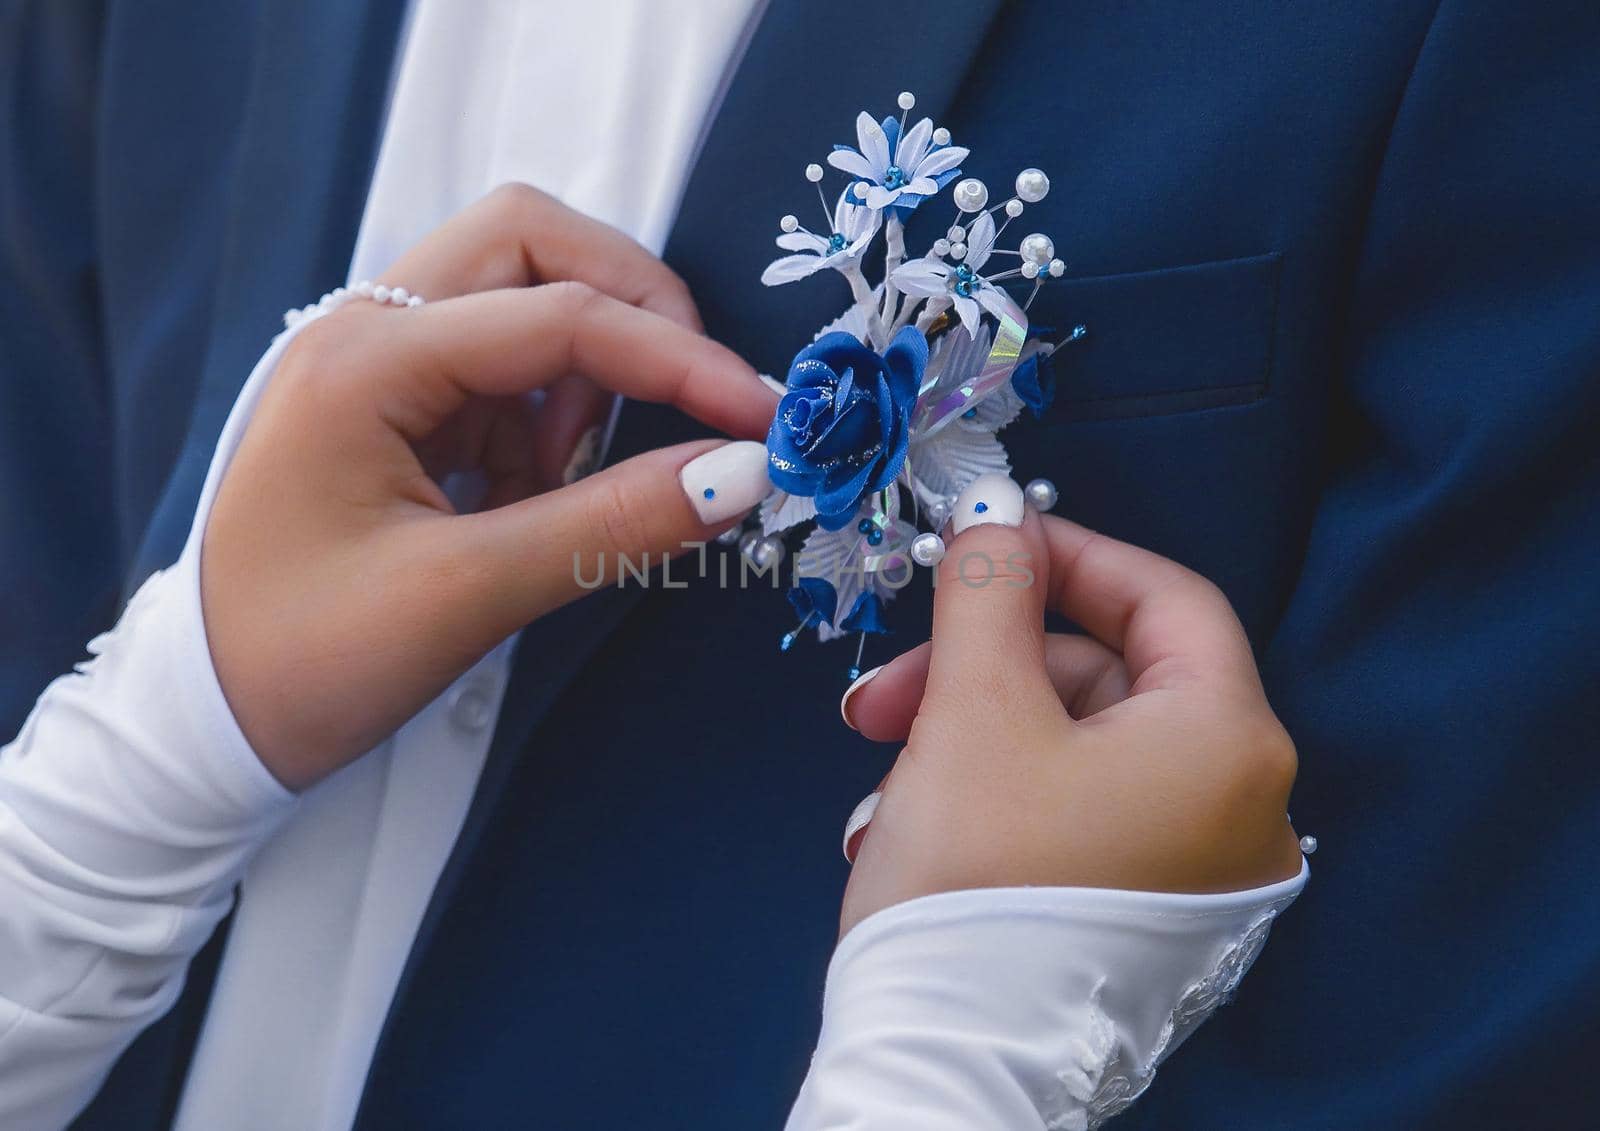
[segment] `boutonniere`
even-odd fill
[[[900,115],[877,120],[864,111],[856,119],[856,145],[836,145],[826,162],[844,181],[836,193],[824,184],[829,172],[816,163],[804,171],[820,198],[823,224],[813,231],[792,214],[781,217],[776,243],[784,252],[761,275],[768,287],[795,283],[825,272],[837,273],[849,287],[851,303],[793,358],[768,438],[768,471],[774,488],[749,526],[728,533],[758,569],[776,568],[788,553],[788,536],[812,524],[793,561],[795,585],[787,593],[800,622],[780,639],[785,651],[808,629],[824,641],[858,633],[854,679],[868,635],[888,632],[884,608],[911,579],[915,566],[935,567],[945,554],[940,531],[956,496],[981,474],[1010,472],[1010,461],[997,434],[1027,411],[1038,417],[1054,396],[1050,358],[1061,343],[1083,336],[1081,325],[1054,342],[1049,332],[1029,324],[1027,312],[1041,285],[1065,272],[1048,235],[1024,234],[1013,249],[999,247],[1008,228],[1050,192],[1049,177],[1034,167],[1016,174],[1013,195],[993,205],[985,182],[961,173],[970,152],[926,117],[908,126],[914,95],[899,95]],[[951,206],[952,221],[921,255],[907,255],[906,224],[913,214]],[[1041,510],[1054,506],[1056,490],[1048,481],[1034,480],[1025,490]],[[870,283],[866,266],[881,248],[881,270]]]

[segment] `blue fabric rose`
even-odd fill
[[[819,525],[828,530],[840,530],[852,520],[863,498],[892,484],[903,466],[908,444],[909,415],[916,400],[928,358],[928,346],[922,334],[910,326],[901,330],[881,356],[847,332],[828,333],[797,354],[787,376],[787,392],[780,402],[767,440],[769,476],[777,487],[794,495],[816,498]]]

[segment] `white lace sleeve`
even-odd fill
[[[1309,874],[1305,866],[1297,877],[1249,892],[1196,896],[1088,889],[998,889],[933,896],[893,907],[860,923],[841,943],[830,967],[818,1047],[787,1131],[1032,1129],[1088,1131],[1125,1109],[1150,1085],[1158,1065],[1234,990],[1264,943],[1272,921],[1300,892]]]

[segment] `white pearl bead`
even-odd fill
[[[371,297],[375,302],[384,303],[388,301],[390,293],[390,289],[386,286],[381,284],[374,287]]]
[[[741,536],[738,543],[740,552],[746,558],[750,557],[757,542],[761,541],[762,535],[759,530],[748,530]]]
[[[419,307],[424,304],[424,300],[421,296],[413,295],[408,299],[406,304],[408,308],[414,308]]]
[[[1054,484],[1047,479],[1039,478],[1030,481],[1024,488],[1025,495],[1030,503],[1039,511],[1050,511],[1058,501],[1058,491]]]
[[[952,246],[951,242],[947,239],[940,238],[934,241],[932,245],[932,249],[935,255],[942,257],[948,255]]]
[[[406,288],[402,287],[396,287],[391,291],[390,300],[395,306],[405,306],[411,296]]]
[[[951,509],[950,501],[939,498],[925,508],[925,514],[930,524],[940,529],[949,518]]]
[[[971,213],[979,211],[986,206],[989,196],[988,189],[983,182],[974,178],[968,178],[959,182],[954,189],[954,199],[959,211]]]
[[[968,249],[967,245],[963,242],[957,242],[951,245],[949,252],[950,257],[958,261],[964,259],[967,253]]]
[[[1012,218],[1016,218],[1021,216],[1024,210],[1024,205],[1022,201],[1014,199],[1007,202],[1005,206],[1005,211],[1008,217]]]
[[[301,311],[297,308],[292,308],[284,312],[283,319],[285,325],[291,327],[299,323],[302,317]]]
[[[822,166],[815,163],[806,165],[805,176],[807,180],[813,183],[819,182],[823,178],[824,172]]]
[[[341,286],[334,289],[331,296],[336,300],[342,301],[347,300],[349,296],[349,292],[347,288]]]
[[[752,564],[759,568],[764,569],[780,565],[786,554],[786,545],[776,537],[768,536],[759,538],[751,548],[747,556]]]
[[[959,242],[966,238],[966,230],[964,226],[958,224],[950,226],[946,234],[946,238],[952,242]]]
[[[942,146],[950,144],[951,138],[950,130],[940,127],[933,130],[932,139],[935,144]]]
[[[1024,278],[1033,279],[1038,276],[1040,269],[1038,264],[1028,261],[1024,261],[1019,268]]]
[[[364,298],[371,298],[374,293],[374,285],[369,280],[362,280],[356,284],[354,289],[357,294]]]
[[[787,233],[791,233],[797,230],[798,226],[798,221],[797,217],[791,214],[787,214],[780,218],[779,226],[782,232]]]
[[[1018,197],[1029,203],[1036,203],[1044,199],[1050,188],[1049,178],[1038,168],[1027,168],[1017,175],[1015,186]]]
[[[910,557],[919,565],[930,567],[938,565],[945,555],[946,547],[939,535],[931,532],[924,532],[915,537],[910,546]]]
[[[1048,236],[1042,233],[1033,233],[1023,238],[1019,246],[1019,250],[1024,261],[1030,262],[1046,267],[1054,254],[1053,243]]]
[[[1299,844],[1300,849],[1304,855],[1309,855],[1313,854],[1317,851],[1318,845],[1318,841],[1316,837],[1308,835],[1301,838]]]
[[[1059,259],[1052,259],[1048,266],[1049,274],[1053,277],[1061,277],[1064,273],[1065,269],[1065,265],[1063,261]]]
[[[852,194],[859,200],[865,200],[868,194],[868,185],[864,182],[857,182],[852,187]]]
[[[900,108],[904,110],[911,110],[915,105],[916,100],[913,93],[909,91],[902,91],[897,98],[897,103]]]
[[[745,533],[741,526],[736,525],[722,532],[716,536],[716,540],[720,545],[729,546],[739,544]]]

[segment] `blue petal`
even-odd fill
[[[1052,370],[1046,356],[1035,354],[1021,361],[1013,372],[1011,380],[1013,389],[1021,401],[1037,419],[1052,405],[1055,392],[1055,384]]]
[[[798,615],[808,622],[815,616],[823,623],[832,624],[837,612],[837,591],[831,583],[820,577],[800,577],[787,594],[788,599]]]
[[[874,593],[864,592],[856,600],[850,612],[840,624],[842,630],[848,632],[865,632],[875,634],[889,634],[890,630],[882,619],[883,609],[881,600]]]
[[[900,124],[898,118],[892,116],[884,118],[880,124],[887,138],[890,165],[894,164],[900,138]]]
[[[816,492],[819,524],[825,529],[838,530],[849,524],[854,517],[862,498],[870,488],[874,470],[879,461],[874,459],[854,470],[840,469],[824,478],[822,485]]]
[[[929,355],[929,348],[925,336],[913,326],[906,326],[899,331],[884,354],[884,362],[888,372],[890,391],[897,408],[908,413],[914,404],[923,378]]]

